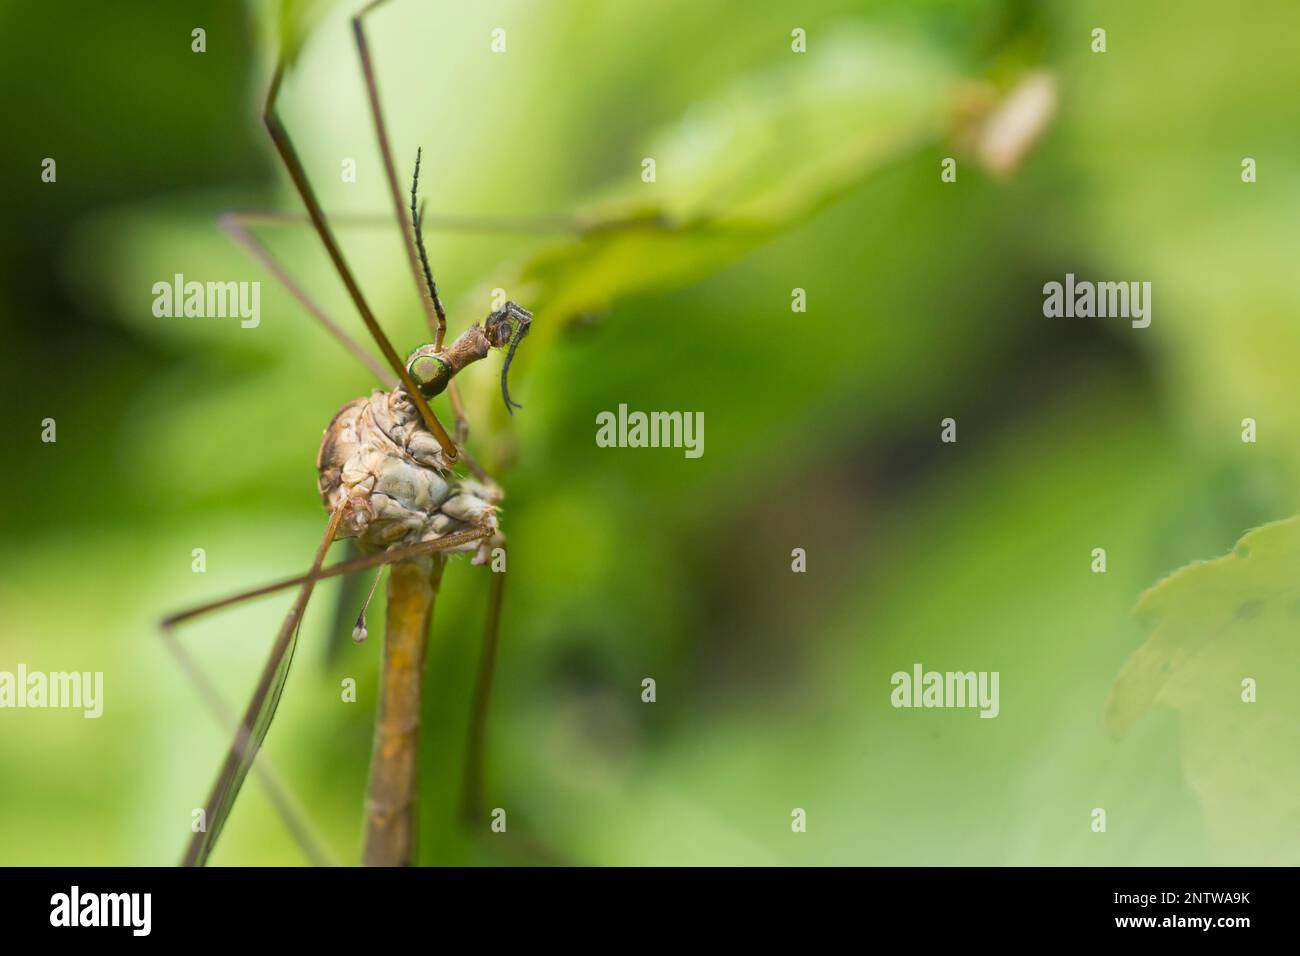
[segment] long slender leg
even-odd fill
[[[304,573],[196,606],[169,616],[161,623],[165,629],[210,612],[306,583],[319,581],[423,555],[451,551],[494,534],[494,529],[483,526],[474,526],[439,538],[391,549]]]
[[[275,108],[283,78],[284,64],[281,60],[275,70],[263,115],[264,122],[290,177],[329,256],[373,338],[391,367],[398,376],[425,424],[438,441],[448,463],[454,463],[460,454],[449,434],[438,420],[378,323],[345,260],[288,134],[276,115]]]
[[[604,229],[612,229],[644,222],[636,219],[612,220],[594,220],[563,216],[518,217],[484,216],[449,216],[429,217],[421,212],[420,221],[423,226],[434,231],[477,234],[558,235],[584,233]],[[249,209],[238,211],[246,222],[292,225],[310,225],[312,220],[306,214],[286,210]],[[354,227],[389,228],[392,220],[385,214],[366,212],[345,212],[329,212],[329,220],[337,225]]]
[[[469,425],[463,401],[456,381],[454,378],[449,384],[447,390],[455,417],[454,433],[457,442],[461,447],[462,460],[471,473],[483,484],[500,492],[498,484],[464,446],[469,430]]]
[[[437,348],[441,348],[446,326],[445,319],[431,282],[427,284],[423,280],[420,262],[416,259],[417,223],[414,215],[408,219],[402,197],[402,189],[398,181],[369,48],[364,29],[364,17],[387,0],[372,0],[352,18],[352,25],[368,96],[368,100],[395,214],[402,232],[404,248],[413,279],[420,294],[430,331],[434,335]],[[411,199],[414,204],[414,186]]]
[[[570,865],[573,863],[527,834],[512,829],[508,837],[488,832],[484,784],[487,742],[487,725],[499,643],[501,613],[503,608],[506,572],[492,573],[486,618],[467,735],[461,804],[462,821],[470,833],[485,846],[530,864],[555,865]]]
[[[312,828],[305,813],[264,757],[253,764],[253,771],[266,789],[277,812],[300,847],[315,866],[332,866],[336,863]],[[204,704],[227,732],[237,735],[239,728],[236,719],[196,661],[173,637],[168,628],[163,628],[164,635],[170,639],[167,643]]]
[[[167,646],[175,654],[206,705],[224,725],[234,727],[234,718],[191,654],[180,643],[173,632],[179,624],[211,611],[295,586],[301,587],[298,599],[284,621],[259,683],[208,801],[205,832],[195,834],[185,855],[185,865],[200,865],[207,860],[250,766],[263,766],[253,763],[274,714],[290,662],[302,613],[317,581],[388,563],[451,550],[491,534],[491,529],[476,527],[441,538],[340,563],[327,568],[321,566],[343,512],[335,510],[311,570],[300,575],[169,616],[160,624]],[[326,856],[316,846],[284,790],[268,769],[257,771],[271,791],[273,802],[313,862],[327,862]]]
[[[334,321],[325,311],[291,276],[263,243],[247,229],[249,219],[245,213],[238,211],[226,211],[218,216],[218,226],[235,241],[241,245],[269,271],[282,285],[325,329],[328,333],[365,366],[390,390],[396,386],[397,380],[392,374]]]
[[[219,227],[254,256],[325,329],[390,389],[396,386],[397,379],[329,316],[319,304],[288,272],[250,228],[254,224],[304,226],[312,223],[306,214],[268,209],[224,210],[218,217]],[[450,217],[430,220],[421,212],[419,225],[452,232],[521,233],[547,234],[558,233],[580,233],[592,227],[591,223],[558,217],[540,218],[498,218]],[[454,439],[467,459],[463,446],[468,436],[468,421],[457,382],[453,379],[447,388],[455,417]],[[362,213],[333,213],[330,218],[337,224],[348,226],[390,226],[390,219],[386,215]],[[467,460],[469,466],[481,480],[486,477],[477,466]]]
[[[284,620],[256,688],[207,803],[205,828],[193,835],[184,858],[184,865],[193,866],[204,864],[229,814],[235,799],[263,741],[275,714],[292,659],[300,622],[315,585],[315,580],[309,580],[301,586],[297,599]],[[317,550],[311,571],[318,572],[335,537],[346,506],[342,504],[331,513],[325,534]],[[181,647],[177,641],[169,640],[167,645],[178,654],[185,669],[193,677],[201,676],[196,663]],[[215,690],[201,678],[198,683],[209,702],[216,699]],[[164,624],[164,634],[170,638],[170,628]],[[214,708],[220,718],[225,708]]]
[[[455,421],[455,432],[457,443],[463,446],[468,436],[469,425],[465,407],[456,381],[454,378],[449,382],[447,391],[453,410]]]
[[[467,735],[461,811],[465,822],[471,826],[483,822],[484,772],[486,741],[486,727],[496,663],[506,572],[493,572],[490,586],[488,607]]]

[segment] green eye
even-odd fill
[[[444,361],[434,356],[418,356],[410,363],[408,370],[413,380],[425,395],[435,395],[441,393],[446,387],[450,379],[450,369]]]

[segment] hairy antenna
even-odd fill
[[[423,217],[417,206],[418,181],[422,149],[418,148],[412,185],[410,211],[415,240],[427,287],[438,318],[438,325],[436,347],[441,348],[446,326],[446,317],[431,270],[422,234],[422,223]]]

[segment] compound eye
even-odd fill
[[[486,329],[490,345],[495,348],[502,348],[509,342],[512,331],[511,323],[507,318],[497,322],[489,322]]]
[[[445,388],[450,376],[450,371],[445,362],[434,356],[425,355],[415,358],[411,363],[408,369],[413,380],[426,395],[432,395],[440,393]]]

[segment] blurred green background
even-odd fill
[[[524,410],[507,420],[496,392],[499,356],[467,372],[473,449],[505,483],[510,582],[490,729],[488,804],[508,810],[508,837],[479,839],[456,821],[464,737],[488,580],[463,560],[449,568],[432,632],[422,753],[422,863],[1176,864],[1297,862],[1300,834],[1294,801],[1250,801],[1297,779],[1294,639],[1241,667],[1233,645],[1181,704],[1202,719],[1248,705],[1253,760],[1228,764],[1239,740],[1188,736],[1181,706],[1153,708],[1118,738],[1102,722],[1116,674],[1147,633],[1131,613],[1140,592],[1186,562],[1226,553],[1245,529],[1298,511],[1300,326],[1295,281],[1300,10],[1284,0],[1164,5],[945,0],[789,4],[768,0],[455,4],[396,0],[367,20],[401,177],[422,145],[429,215],[662,214],[675,223],[565,239],[429,233],[430,251],[455,332],[485,315],[497,286],[538,313],[511,377]],[[0,83],[6,91],[0,286],[9,491],[0,546],[0,669],[104,671],[106,704],[98,721],[67,711],[0,710],[0,864],[165,864],[177,861],[227,743],[160,642],[162,614],[306,568],[324,524],[313,468],[321,431],[338,407],[376,384],[214,222],[229,207],[299,208],[257,119],[277,44],[271,4],[28,4],[0,4]],[[358,861],[380,641],[327,657],[339,588],[318,588],[266,756],[290,783],[341,862]],[[389,213],[345,3],[320,5],[280,109],[327,210]],[[1010,177],[986,174],[970,150],[969,117],[1042,69],[1055,78],[1060,104],[1042,139]],[[290,598],[280,594],[183,629],[230,701],[242,707]],[[423,320],[395,229],[339,229],[352,266],[399,352],[424,340]],[[912,667],[1001,672],[1001,715],[892,709],[889,676]],[[1043,318],[1041,286],[1064,277],[1153,282],[1153,324]],[[624,402],[634,409],[703,411],[706,453],[595,447],[595,416]],[[196,280],[262,281],[261,321],[153,317],[151,285],[179,273]],[[248,784],[215,852],[215,864],[302,863],[257,783]],[[267,226],[260,235],[347,328],[362,328],[315,239],[303,229]],[[1274,681],[1253,706],[1236,700],[1244,672]],[[958,420],[957,444],[939,443],[940,419]],[[957,183],[939,182],[944,156],[959,159]],[[1208,800],[1206,782],[1241,794],[1239,801]],[[659,158],[655,185],[639,180],[644,156]],[[1090,573],[1094,547],[1107,548],[1108,573]],[[1239,440],[1245,416],[1259,421],[1257,444]],[[57,183],[40,182],[42,158],[57,158]],[[339,701],[343,678],[358,680],[358,702]],[[1092,28],[1107,29],[1107,53],[1090,52]],[[807,30],[808,53],[790,51],[792,28]],[[1258,183],[1240,181],[1245,156],[1258,160]],[[207,52],[190,52],[192,28],[207,30]],[[57,420],[57,444],[39,441],[45,417]],[[358,182],[341,182],[342,159],[357,159]],[[807,810],[807,833],[791,832],[791,809]],[[807,573],[791,573],[794,547],[807,549]],[[793,288],[807,290],[807,313],[790,311]],[[642,678],[657,680],[657,702],[641,702]],[[490,52],[495,27],[506,28],[507,53]]]

